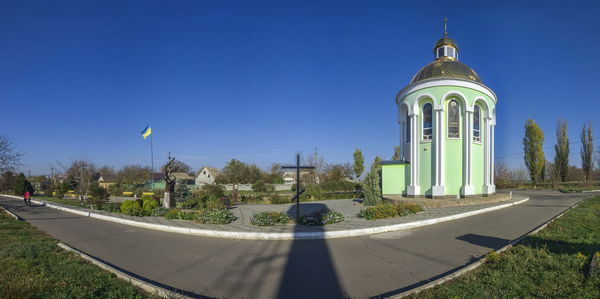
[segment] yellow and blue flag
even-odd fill
[[[141,133],[144,139],[146,139],[150,134],[151,136],[152,131],[151,127],[149,125],[144,129],[143,129]]]

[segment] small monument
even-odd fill
[[[171,207],[175,207],[175,199],[174,195],[176,179],[172,174],[173,172],[173,165],[175,161],[175,157],[171,157],[170,152],[168,157],[169,161],[164,168],[163,180],[165,181],[165,190],[163,202],[163,208],[170,209]]]

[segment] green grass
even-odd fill
[[[87,207],[84,202],[83,206],[80,201],[77,199],[60,199],[55,197],[41,196],[33,196],[32,199],[37,200],[43,200],[70,206],[81,207]]]
[[[0,211],[0,264],[0,298],[155,298],[150,295],[117,278],[116,276],[89,263],[72,253],[64,251],[57,246],[58,241],[37,230],[26,222],[15,220]]]
[[[585,200],[581,205],[567,213],[540,232],[529,237],[503,254],[489,253],[487,262],[476,270],[449,282],[412,296],[412,298],[519,298],[530,297],[553,298],[600,298],[600,275],[596,274],[588,276],[588,268],[594,253],[600,251],[600,196]]]

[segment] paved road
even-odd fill
[[[321,240],[258,241],[209,238],[176,234],[137,228],[75,215],[40,206],[25,208],[18,200],[2,197],[0,203],[43,231],[72,246],[134,274],[168,287],[184,290],[190,294],[232,298],[336,298],[346,296],[361,298],[394,294],[414,287],[462,267],[493,249],[497,249],[535,228],[590,195],[582,194],[565,194],[549,191],[522,192],[532,198],[524,204],[484,214],[420,228],[363,237]]]

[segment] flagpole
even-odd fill
[[[150,144],[151,142],[151,178],[152,188],[152,192],[154,192],[154,171],[153,154],[153,134],[151,133],[150,135],[151,139]]]

